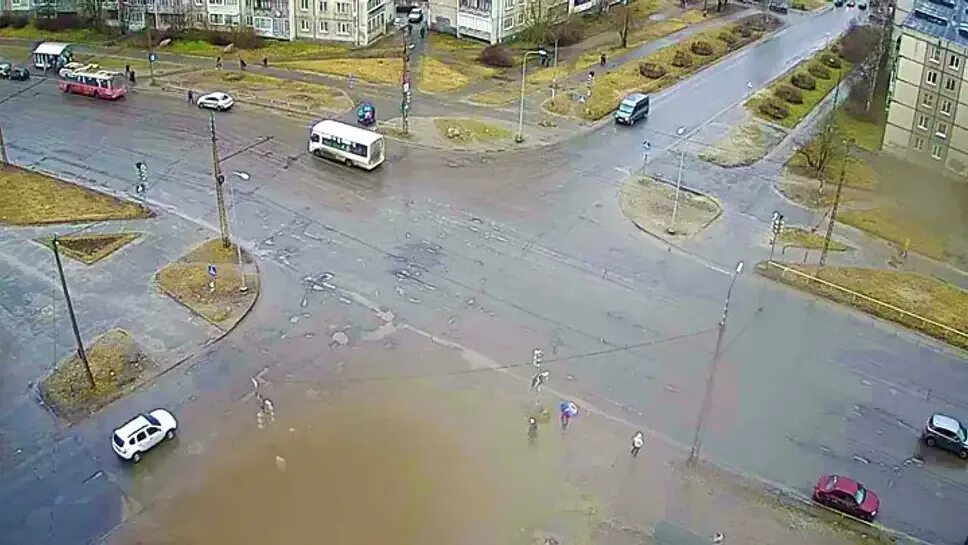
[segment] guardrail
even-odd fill
[[[832,290],[845,296],[856,306],[861,302],[881,310],[877,315],[887,319],[893,319],[903,324],[909,324],[920,327],[918,329],[932,336],[940,338],[952,344],[960,346],[968,346],[968,333],[890,304],[816,277],[782,265],[773,261],[766,261],[760,264],[765,272],[769,273],[770,268],[777,269],[781,278],[787,275],[791,275],[809,284],[813,283]]]

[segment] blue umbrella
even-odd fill
[[[560,409],[561,413],[569,417],[573,417],[577,416],[578,412],[578,408],[576,404],[572,402],[562,402],[560,405]]]

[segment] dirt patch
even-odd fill
[[[789,227],[785,226],[777,238],[777,245],[786,248],[822,249],[824,245],[824,236],[813,231],[797,227]],[[831,239],[828,249],[834,251],[845,251],[851,248],[849,246],[841,242]]]
[[[11,165],[0,165],[0,223],[16,225],[34,225],[60,223],[87,222],[122,219],[139,219],[152,217],[151,211],[137,203],[127,201],[39,173]]]
[[[968,332],[968,292],[948,283],[922,275],[885,270],[848,267],[825,267],[818,272],[818,267],[785,263],[781,265],[843,288],[923,317],[962,332]],[[758,273],[768,277],[911,328],[963,348],[968,348],[968,336],[953,334],[943,329],[862,298],[858,298],[835,288],[761,263],[757,268]]]
[[[721,213],[721,207],[715,200],[707,196],[683,189],[679,193],[678,210],[673,232],[670,232],[676,197],[676,187],[648,177],[632,177],[623,183],[620,198],[621,207],[626,216],[645,231],[658,236],[666,236],[672,234],[678,237],[690,237],[700,232],[718,218]]]
[[[409,142],[439,148],[467,151],[501,151],[520,145],[514,142],[517,127],[511,123],[495,119],[409,117],[410,134],[402,139]],[[525,125],[525,142],[547,142],[555,128],[549,125]],[[396,118],[381,123],[380,132],[395,137],[399,134],[400,120]]]
[[[278,78],[245,72],[237,72],[213,70],[202,70],[170,76],[164,79],[169,83],[185,88],[190,88],[201,94],[217,90],[233,94],[239,99],[254,102],[285,106],[293,109],[320,110],[335,112],[343,112],[353,107],[353,102],[342,90],[322,85]]]
[[[80,358],[75,355],[60,362],[51,374],[40,383],[40,393],[45,403],[59,416],[69,419],[76,419],[89,415],[122,395],[127,387],[133,385],[152,363],[140,350],[127,331],[115,329],[105,333],[85,348],[95,386],[92,388]]]
[[[64,235],[57,237],[61,253],[66,256],[90,265],[110,255],[124,246],[140,237],[141,233],[109,233],[101,234]],[[49,246],[52,242],[48,240],[42,243]]]
[[[756,119],[750,119],[730,129],[727,135],[715,142],[700,153],[700,158],[706,161],[722,167],[729,168],[752,165],[761,159],[787,135],[784,131],[769,124]]]
[[[216,326],[229,327],[241,318],[253,304],[259,290],[258,276],[251,265],[251,258],[243,250],[242,267],[238,263],[237,248],[233,245],[227,248],[222,246],[220,239],[214,239],[203,244],[179,260],[168,265],[157,273],[156,282],[161,290]],[[212,266],[216,275],[210,275]]]
[[[467,118],[435,118],[434,124],[440,136],[445,139],[464,144],[473,143],[481,143],[485,144],[509,140],[512,136],[511,131],[501,126]]]

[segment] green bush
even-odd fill
[[[10,26],[15,29],[21,29],[27,26],[29,21],[26,15],[16,15],[11,18]]]
[[[775,98],[769,98],[760,103],[758,107],[759,111],[766,116],[775,120],[781,120],[785,118],[789,115],[789,108],[782,102]]]
[[[646,62],[641,62],[638,67],[640,74],[645,77],[651,79],[658,79],[666,75],[667,71],[662,65],[656,63]]]
[[[801,91],[794,87],[787,85],[782,85],[777,88],[774,91],[775,96],[791,104],[803,104],[803,96]]]
[[[505,68],[513,66],[513,60],[510,52],[507,47],[501,44],[495,44],[487,47],[482,50],[478,58],[479,62],[486,66],[498,68]]]
[[[830,78],[831,73],[829,69],[822,65],[818,64],[811,64],[808,68],[809,73],[816,78],[825,80]]]
[[[836,56],[830,53],[825,53],[821,59],[824,65],[836,69],[841,67],[842,63],[840,59]]]
[[[672,65],[676,67],[685,68],[691,67],[693,65],[693,61],[692,57],[688,52],[681,50],[677,50],[674,56],[672,61]]]
[[[723,31],[718,35],[718,39],[722,41],[731,47],[737,44],[738,40],[734,34],[728,31]]]
[[[812,90],[816,89],[816,79],[812,76],[806,73],[798,72],[792,76],[791,81],[792,84],[797,87],[804,90]]]
[[[690,49],[694,54],[702,56],[708,56],[713,55],[715,51],[710,43],[703,40],[697,40],[690,45]]]

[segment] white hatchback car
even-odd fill
[[[214,92],[199,97],[196,104],[200,108],[206,108],[218,111],[226,111],[232,108],[235,102],[231,96],[225,93],[219,92]]]
[[[122,459],[137,463],[141,460],[143,453],[149,450],[165,439],[171,439],[175,437],[177,426],[176,420],[171,413],[163,409],[157,409],[145,414],[140,414],[114,431],[112,438],[112,445],[117,455]]]

